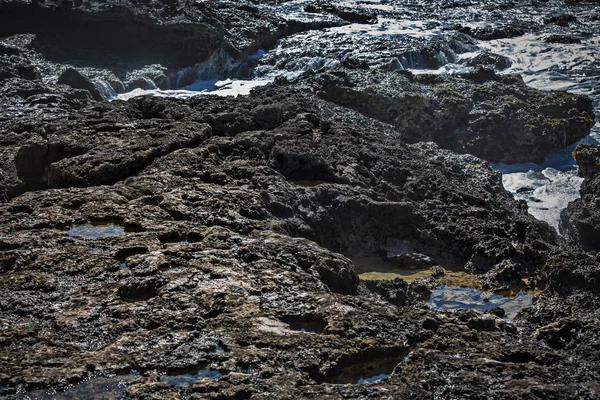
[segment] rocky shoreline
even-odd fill
[[[561,213],[560,233],[528,213],[526,202],[516,200],[502,186],[502,175],[490,167],[489,162],[542,162],[550,153],[587,137],[595,122],[593,101],[585,95],[532,89],[518,75],[500,74],[498,65],[477,63],[472,71],[450,75],[411,73],[349,57],[327,68],[284,78],[239,97],[199,96],[185,99],[150,97],[106,101],[105,82],[116,92],[174,79],[179,70],[198,69],[217,54],[228,72],[243,65],[251,54],[295,33],[356,23],[371,25],[391,15],[316,3],[305,7],[303,12],[324,13],[319,19],[282,18],[276,2],[179,1],[109,2],[10,1],[0,2],[0,316],[0,398],[267,399],[345,398],[434,399],[594,399],[600,394],[600,243],[598,146],[579,146],[573,153],[584,181],[580,197]],[[452,312],[431,306],[432,295],[443,286],[476,286],[477,305]],[[548,19],[549,28],[518,22],[489,30],[447,26],[474,40],[496,35],[516,36],[540,29],[561,29],[571,18]],[[363,277],[364,260],[376,259],[392,271],[409,270],[417,277],[374,280]],[[511,298],[522,289],[515,302],[529,300],[510,317],[502,306],[482,308],[497,292]],[[443,12],[451,14],[466,6],[457,4]],[[593,4],[576,4],[589,14]],[[432,11],[419,5],[423,18]]]

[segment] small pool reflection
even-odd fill
[[[178,388],[183,387],[191,386],[197,381],[203,379],[208,379],[219,380],[222,376],[222,374],[215,370],[211,369],[202,369],[193,374],[185,374],[175,375],[165,374],[160,376],[160,382],[163,382],[169,384]]]
[[[360,378],[358,382],[358,384],[374,383],[375,382],[385,379],[391,376],[391,374],[381,374],[368,378]]]
[[[80,237],[86,239],[97,239],[106,237],[121,236],[125,234],[125,231],[123,227],[111,224],[103,225],[93,225],[90,224],[86,225],[75,225],[69,229],[68,233],[67,231],[68,236],[75,237]]]
[[[523,309],[531,306],[533,302],[533,296],[519,292],[514,298],[488,293],[481,292],[471,288],[457,287],[451,287],[443,285],[432,292],[428,305],[433,310],[451,310],[468,309],[483,312],[499,307],[504,310],[508,318],[513,318]]]

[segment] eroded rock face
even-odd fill
[[[365,24],[372,24],[377,22],[377,16],[366,11],[362,10],[358,10],[348,7],[340,7],[330,3],[310,3],[304,7],[304,11],[312,13],[320,13],[331,14],[350,22]]]
[[[190,165],[198,166],[184,174],[186,179],[198,175],[202,180],[223,185],[233,184],[243,177],[257,183],[258,207],[242,211],[256,219],[268,221],[272,229],[295,236],[306,237],[334,251],[349,255],[376,254],[391,241],[406,241],[411,253],[421,253],[432,262],[459,269],[467,263],[473,271],[486,272],[501,260],[513,258],[524,269],[535,268],[546,252],[540,247],[532,252],[530,240],[541,240],[550,245],[556,240],[546,225],[529,217],[523,207],[517,206],[502,188],[500,177],[483,162],[471,156],[460,156],[441,150],[434,144],[403,145],[398,142],[400,136],[389,126],[379,125],[349,110],[326,103],[311,95],[287,88],[272,88],[245,100],[195,99],[186,103],[173,100],[142,98],[126,103],[112,103],[83,110],[79,118],[47,124],[44,139],[33,133],[22,146],[14,146],[14,167],[21,182],[12,188],[22,190],[110,184],[137,174],[157,158],[158,166],[150,165],[150,171],[161,174]],[[352,125],[336,122],[334,118],[352,118],[357,122]],[[501,238],[489,228],[493,225],[504,233]],[[235,164],[239,178],[232,174],[230,164]],[[406,250],[397,250],[400,258]],[[187,146],[190,150],[174,152]],[[524,246],[514,246],[515,239]],[[381,133],[366,129],[382,129]]]
[[[588,97],[560,92],[541,92],[527,87],[518,76],[496,75],[492,70],[480,69],[475,72],[458,76],[416,75],[399,71],[391,74],[378,71],[340,69],[311,77],[308,84],[321,93],[322,98],[353,109],[369,117],[394,125],[402,134],[403,140],[410,142],[434,141],[441,147],[461,153],[473,154],[489,161],[510,163],[533,162],[542,163],[549,154],[586,136],[594,122],[593,106]]]
[[[80,89],[87,90],[91,95],[94,100],[99,101],[107,101],[106,97],[102,95],[90,79],[80,73],[76,70],[72,68],[67,68],[59,77],[57,83],[67,85],[75,89]]]
[[[1,5],[1,24],[0,36],[7,36],[17,33],[35,33],[36,38],[32,45],[38,49],[49,59],[57,61],[70,60],[73,54],[81,53],[80,59],[114,65],[114,57],[130,62],[160,63],[169,67],[186,67],[204,61],[220,48],[227,48],[234,59],[249,53],[261,47],[256,41],[259,32],[264,37],[276,38],[281,20],[265,10],[261,11],[251,2],[240,3],[216,2],[171,2],[153,1],[140,3],[134,2],[89,2],[35,1],[31,2],[9,1]],[[65,54],[65,48],[69,49],[69,54]]]
[[[579,168],[579,175],[586,178],[580,191],[581,198],[571,202],[567,208],[561,213],[560,230],[573,244],[581,246],[585,250],[600,251],[600,210],[598,206],[598,201],[600,194],[600,149],[596,146],[591,146],[579,145],[573,153]]]
[[[348,24],[342,19],[315,21],[282,18],[275,8],[264,6],[261,1],[147,1],[142,3],[134,1],[29,1],[10,0],[0,3],[0,38],[26,33],[32,37],[25,47],[43,56],[46,71],[60,76],[65,64],[76,66],[77,71],[91,79],[96,87],[89,89],[96,101],[109,94],[120,93],[138,88],[151,88],[174,89],[186,86],[201,78],[208,79],[233,75],[247,77],[250,72],[247,62],[248,58],[259,50],[270,48],[281,38],[306,30]],[[3,69],[0,78],[16,72]],[[77,77],[77,86],[81,87],[82,79]]]

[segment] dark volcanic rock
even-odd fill
[[[586,178],[580,190],[581,198],[569,203],[568,207],[562,212],[559,226],[560,230],[570,241],[586,250],[600,251],[600,208],[598,202],[600,195],[600,147],[593,145],[591,146],[579,145],[573,153],[579,168],[579,175]]]
[[[279,42],[278,46],[259,60],[255,73],[259,76],[270,75],[276,73],[288,72],[296,75],[306,71],[323,69],[350,60],[351,64],[389,71],[409,69],[437,69],[448,63],[456,62],[460,53],[477,51],[476,42],[469,36],[456,32],[447,35],[431,37],[383,35],[352,35],[333,29],[331,30],[311,31],[285,38]]]
[[[544,23],[547,24],[554,24],[560,26],[567,27],[570,23],[577,22],[577,17],[571,14],[556,14],[548,17],[544,19]]]
[[[593,122],[590,101],[582,96],[534,91],[515,76],[499,76],[487,68],[461,76],[414,75],[393,71],[407,64],[433,68],[458,59],[457,53],[475,50],[476,41],[456,31],[440,39],[387,37],[357,38],[331,31],[302,35],[281,42],[301,44],[307,38],[326,38],[317,55],[304,48],[293,71],[302,71],[307,63],[332,60],[347,67],[309,74],[293,82],[283,78],[242,98],[199,97],[190,99],[136,98],[128,101],[98,102],[91,100],[90,86],[79,89],[55,83],[64,67],[45,60],[78,59],[77,70],[95,82],[101,80],[118,92],[136,87],[170,87],[173,70],[155,63],[166,59],[174,67],[202,61],[215,67],[235,65],[250,52],[288,33],[311,27],[311,23],[277,18],[275,9],[297,9],[294,2],[263,8],[264,1],[83,1],[0,1],[0,32],[31,31],[38,35],[14,35],[0,44],[0,397],[9,399],[57,397],[84,398],[108,396],[142,399],[184,398],[479,399],[594,399],[600,382],[600,263],[594,250],[598,191],[597,148],[577,148],[576,157],[586,181],[581,198],[564,212],[565,239],[527,213],[527,207],[504,190],[500,174],[470,152],[494,161],[538,161],[554,149],[584,136]],[[520,3],[504,0],[474,6],[474,2],[390,2],[401,6],[402,18],[443,18],[464,23],[496,20],[474,36],[513,35],[504,26],[530,31],[558,1]],[[426,304],[441,280],[459,275],[487,289],[541,288],[516,317],[499,307],[488,312],[430,310]],[[406,269],[419,267],[420,280],[360,281],[352,261],[381,255]],[[197,79],[200,65],[177,74],[181,84]],[[488,53],[475,62],[501,67],[504,60]],[[284,67],[276,54],[261,65]],[[444,28],[437,22],[427,22],[423,32]],[[97,64],[118,65],[122,69],[105,70]],[[382,379],[372,384],[358,384],[360,379]],[[474,295],[473,302],[488,300],[487,295]]]
[[[586,145],[580,144],[573,150],[573,156],[577,164],[579,176],[585,178],[592,178],[600,173],[600,147],[596,145]]]
[[[458,30],[461,32],[469,35],[476,39],[481,40],[493,40],[507,38],[511,38],[520,36],[524,35],[527,30],[527,27],[508,25],[499,25],[501,26],[474,28],[466,27]]]
[[[111,63],[111,56],[127,61],[137,60],[147,63],[160,63],[166,66],[181,67],[190,66],[206,60],[217,50],[225,48],[233,58],[243,57],[261,46],[257,41],[257,37],[277,37],[279,20],[271,14],[260,11],[247,1],[244,5],[209,1],[192,3],[151,1],[138,4],[129,2],[74,2],[48,1],[25,4],[15,1],[3,2],[0,11],[0,37],[18,33],[36,33],[34,44],[48,59],[58,60],[83,59],[89,62]]]
[[[72,68],[67,68],[59,77],[57,83],[67,85],[75,89],[80,89],[87,90],[91,95],[94,100],[99,101],[107,101],[106,97],[102,95],[90,79],[84,76],[76,70]]]
[[[370,13],[345,7],[341,7],[331,4],[326,4],[318,3],[316,4],[309,4],[303,8],[306,12],[315,13],[325,13],[334,15],[342,19],[352,23],[373,24],[378,22],[377,16]]]
[[[566,253],[551,258],[543,271],[541,284],[549,287],[554,291],[564,296],[568,296],[578,292],[584,292],[588,297],[590,293],[596,298],[600,297],[600,270],[599,257],[595,254],[588,254],[581,252],[564,252]]]
[[[570,44],[576,44],[581,43],[581,39],[575,36],[571,35],[565,35],[553,34],[555,35],[550,35],[545,38],[544,40],[548,43]]]
[[[478,67],[482,66],[484,67],[493,68],[497,70],[503,70],[510,67],[512,63],[508,57],[507,57],[489,52],[483,52],[468,60],[465,65],[469,67]]]
[[[402,280],[397,278],[392,281],[387,281],[383,280],[379,281],[375,280],[368,280],[364,282],[365,286],[372,292],[377,294],[387,301],[397,306],[401,306],[405,304],[408,290],[408,284]],[[425,321],[423,326],[427,325],[427,321]]]
[[[271,48],[280,38],[299,32],[320,27],[344,25],[345,21],[308,21],[282,18],[274,8],[266,7],[255,1],[168,1],[156,0],[140,2],[132,1],[65,1],[60,0],[38,1],[7,0],[0,3],[0,38],[18,34],[34,34],[28,48],[34,49],[51,62],[75,64],[80,71],[85,67],[113,71],[125,82],[130,72],[138,71],[137,82],[129,82],[128,89],[146,86],[142,80],[153,80],[153,84],[161,88],[177,88],[185,86],[200,78],[208,79],[233,74],[247,76],[250,72],[246,63],[248,57],[260,49]],[[158,64],[168,71],[162,77],[138,72]],[[190,82],[179,79],[186,68],[194,75]],[[118,92],[120,82],[112,87]],[[92,71],[84,71],[93,79]]]
[[[335,390],[343,397],[356,393],[380,394],[378,387],[352,389],[327,382],[353,382],[346,369],[367,368],[367,361],[380,365],[399,364],[410,346],[447,331],[463,330],[470,340],[459,345],[471,352],[473,340],[517,343],[506,323],[470,316],[463,321],[450,316],[442,318],[436,332],[430,312],[394,306],[426,301],[431,284],[424,282],[408,287],[402,282],[361,285],[349,259],[330,250],[352,255],[375,254],[394,243],[430,257],[449,270],[467,267],[480,274],[509,259],[530,274],[542,265],[549,249],[556,245],[551,228],[535,220],[502,187],[500,176],[479,159],[442,150],[432,143],[404,145],[394,128],[287,86],[272,86],[241,99],[195,98],[186,101],[144,97],[127,102],[95,103],[70,111],[70,118],[41,123],[45,140],[32,130],[13,143],[15,165],[26,192],[0,206],[1,317],[5,324],[0,361],[4,385],[29,389],[63,388],[88,376],[86,364],[110,374],[125,370],[177,373],[211,363],[224,379],[196,381],[194,391],[248,389],[269,397],[276,386],[290,397]],[[124,227],[124,235],[92,239],[66,235],[72,225],[100,226],[109,223]],[[144,372],[143,383],[131,383],[127,393],[151,393],[153,372]],[[394,380],[398,396],[424,390],[409,382],[420,373],[413,371],[407,384]],[[39,353],[52,354],[56,361],[39,371]],[[504,345],[490,350],[498,360],[510,359]],[[250,369],[258,374],[244,385],[237,380]],[[165,384],[160,396],[180,390]],[[417,364],[424,356],[418,351],[411,357]],[[4,122],[6,129],[15,129],[17,121]],[[45,191],[39,184],[57,188]]]
[[[325,99],[356,110],[367,116],[394,125],[408,142],[434,141],[442,147],[461,153],[470,153],[489,161],[511,163],[527,162],[531,161],[541,163],[553,151],[564,147],[588,135],[595,120],[591,101],[588,97],[560,92],[541,92],[527,87],[518,76],[497,76],[492,70],[480,69],[473,73],[458,76],[416,75],[404,72],[389,74],[376,71],[338,69],[308,78],[307,83]]]

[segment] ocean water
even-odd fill
[[[559,226],[560,214],[567,205],[580,197],[579,190],[584,179],[577,176],[577,167],[571,153],[576,145],[574,144],[565,149],[556,152],[550,155],[542,165],[533,163],[513,164],[491,163],[491,167],[501,172],[504,187],[517,199],[526,201],[529,213],[538,219],[545,221],[559,232]],[[593,134],[578,143],[597,143],[598,136]]]
[[[170,97],[179,98],[187,98],[196,96],[209,94],[221,96],[231,96],[236,97],[240,95],[248,95],[253,88],[263,86],[271,82],[271,79],[244,80],[240,79],[225,79],[223,80],[200,80],[180,89],[167,90],[155,89],[146,90],[142,89],[136,89],[132,91],[116,95],[115,99],[122,100],[127,100],[135,97],[144,96]]]

